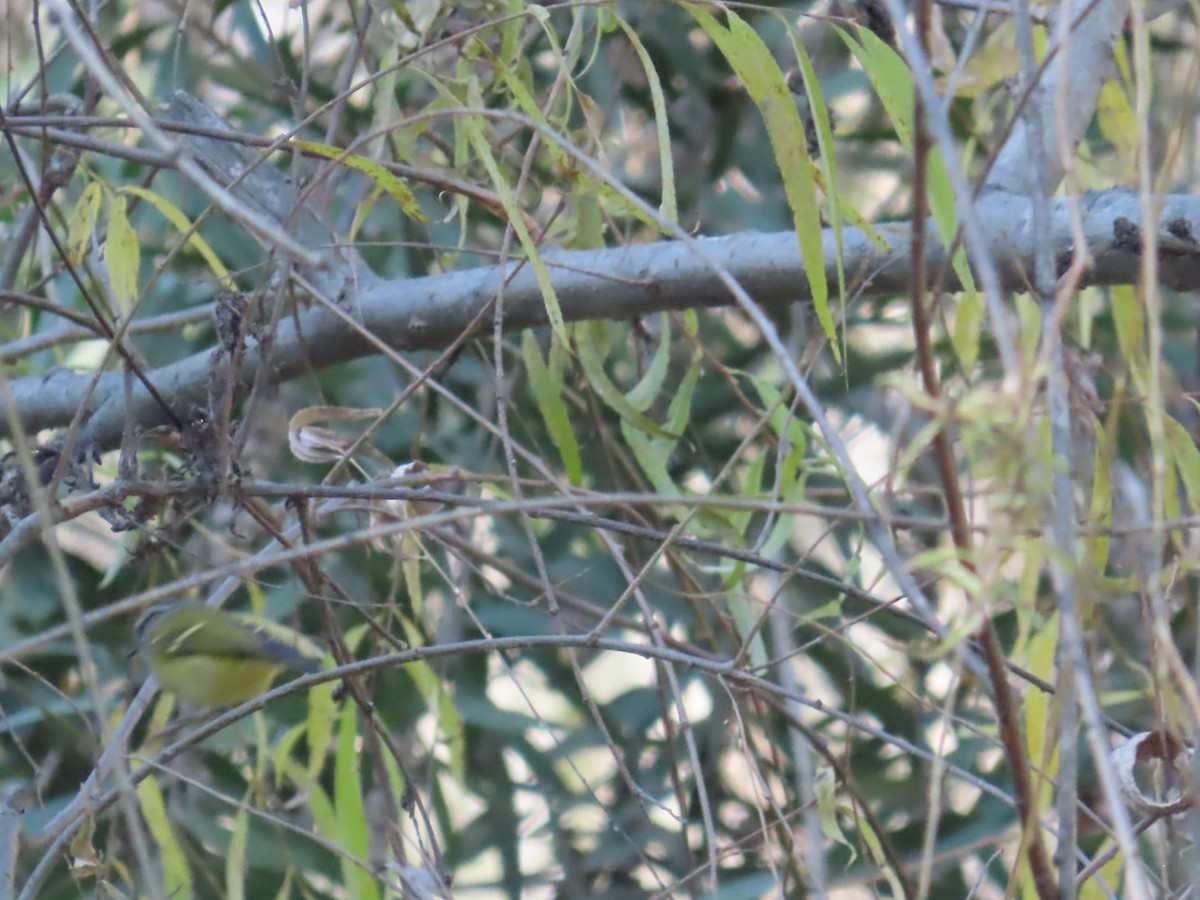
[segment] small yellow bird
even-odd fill
[[[139,648],[153,669],[163,689],[198,704],[208,706],[231,706],[240,704],[266,691],[280,671],[288,669],[309,673],[319,670],[324,655],[317,645],[292,629],[261,617],[234,612],[189,601],[180,601],[151,608],[142,615],[136,625],[136,637]]]

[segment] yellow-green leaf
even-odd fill
[[[128,219],[126,197],[117,194],[111,201],[104,257],[113,294],[122,312],[127,315],[132,309],[137,293],[137,281],[140,264],[140,249],[136,233]]]
[[[1165,439],[1171,459],[1178,471],[1187,493],[1190,507],[1193,513],[1200,509],[1200,452],[1187,429],[1170,415],[1164,414]]]
[[[310,783],[317,779],[324,768],[330,746],[337,706],[333,696],[337,686],[333,681],[313,687],[308,693],[308,711],[305,725],[308,756],[306,773]]]
[[[659,316],[661,324],[661,329],[656,350],[650,364],[637,385],[625,395],[633,408],[643,412],[649,409],[660,390],[667,375],[670,360],[671,338],[670,316],[664,313]]]
[[[836,30],[868,76],[905,150],[912,153],[915,115],[913,81],[907,65],[894,49],[867,29],[859,28],[857,41],[844,30]],[[955,197],[940,149],[934,148],[928,153],[927,178],[929,206],[944,245],[950,245],[957,230]],[[955,254],[952,265],[964,289],[972,292],[975,288],[973,276],[964,251],[960,249]]]
[[[297,724],[285,730],[275,741],[271,749],[271,765],[275,775],[276,788],[281,787],[284,783],[285,775],[295,769],[291,764],[291,756],[294,749],[305,732],[304,724]],[[299,783],[301,787],[305,786],[311,779]]]
[[[753,632],[749,642],[748,655],[750,662],[756,668],[768,666],[768,657],[761,628],[756,629],[762,617],[762,604],[752,604],[744,591],[735,591],[728,592],[727,603],[737,633],[744,644],[747,636]]]
[[[1095,438],[1092,492],[1089,509],[1088,522],[1095,526],[1110,526],[1112,513],[1111,460],[1113,448],[1104,422],[1096,421],[1093,425]],[[1084,537],[1085,557],[1090,565],[1090,572],[1106,572],[1109,552],[1110,539],[1107,534],[1099,532]],[[1114,403],[1113,409],[1119,409],[1119,405]]]
[[[1121,285],[1111,288],[1112,308],[1119,346],[1126,361],[1132,366],[1138,363],[1143,357],[1144,325],[1144,311],[1133,287],[1128,285]]]
[[[662,199],[659,212],[670,223],[677,224],[678,216],[673,167],[672,146],[668,129],[668,118],[665,99],[657,70],[636,32],[623,18],[618,16],[613,19],[624,31],[635,51],[642,66],[650,93],[656,128],[660,163]]]
[[[636,206],[630,203],[610,185],[603,183],[593,183],[592,187],[596,192],[604,207],[617,216],[628,217],[656,231],[661,231],[662,223],[647,215],[640,206]]]
[[[1019,335],[1022,358],[1030,367],[1035,364],[1039,353],[1042,318],[1040,309],[1038,305],[1029,294],[1018,294],[1015,298],[1014,304],[1019,325]]]
[[[845,836],[837,819],[838,805],[836,795],[836,782],[833,770],[823,765],[818,771],[815,781],[814,790],[822,833],[828,838],[840,844],[849,852],[851,864],[857,857],[856,848]]]
[[[572,234],[564,240],[564,245],[571,249],[595,249],[603,246],[605,227],[603,212],[597,190],[591,181],[580,176],[571,189],[572,202],[570,207],[571,215]]]
[[[670,475],[668,466],[669,458],[675,447],[675,441],[656,439],[645,432],[637,429],[630,421],[623,419],[621,423],[622,434],[639,465],[657,493],[665,495],[676,495],[680,493],[679,487]],[[684,515],[686,510],[680,508],[672,510],[673,515]]]
[[[230,900],[243,900],[245,895],[246,853],[249,825],[248,809],[244,805],[238,811],[235,817],[225,861],[226,897]],[[248,794],[245,800],[251,799]]]
[[[905,888],[893,866],[891,859],[885,851],[881,840],[872,824],[872,820],[859,816],[856,820],[860,828],[859,834],[866,845],[873,860],[880,869],[889,882],[889,888],[893,897],[905,896],[908,892]]]
[[[603,357],[597,348],[608,345],[604,330],[607,324],[602,321],[582,322],[575,327],[576,345],[579,360],[590,385],[600,398],[624,420],[645,433],[674,440],[679,438],[653,422],[631,404],[626,397],[609,378],[603,367]]]
[[[517,59],[522,56],[521,41],[528,23],[514,14],[527,10],[527,6],[523,0],[504,0],[503,7],[506,19],[501,19],[500,30],[501,36],[500,59],[509,60]]]
[[[750,379],[761,399],[764,411],[784,450],[776,478],[780,498],[786,502],[798,502],[804,500],[805,478],[803,467],[808,441],[802,420],[785,404],[779,391],[769,380],[751,375]],[[778,517],[770,533],[759,549],[760,554],[768,557],[781,549],[785,542],[791,538],[794,515],[783,514]]]
[[[569,480],[574,485],[582,484],[582,466],[579,446],[571,424],[571,418],[563,395],[565,387],[561,377],[561,370],[557,372],[543,360],[536,338],[531,330],[527,329],[522,337],[522,353],[535,401],[562,461]],[[558,345],[555,341],[550,354]]]
[[[1051,731],[1057,720],[1052,711],[1050,695],[1033,688],[1025,695],[1024,710],[1028,756],[1036,765],[1038,782],[1038,806],[1044,810],[1052,801],[1053,779],[1057,773],[1057,753],[1059,736],[1057,730]],[[1053,681],[1054,661],[1058,637],[1058,618],[1055,612],[1048,622],[1032,634],[1028,647],[1029,658],[1028,664],[1034,673],[1046,680]]]
[[[233,282],[228,271],[204,238],[199,235],[190,219],[176,206],[169,200],[149,190],[136,186],[122,187],[122,193],[127,193],[139,197],[152,206],[162,215],[185,237],[188,244],[203,258],[210,269],[225,287],[233,288]]]
[[[448,748],[450,757],[449,768],[452,775],[461,781],[466,776],[466,766],[465,725],[454,702],[453,696],[443,687],[440,692],[438,707],[438,717],[439,735],[444,745]]]
[[[698,350],[682,379],[669,406],[664,429],[657,429],[656,435],[637,430],[632,420],[623,418],[622,433],[639,464],[657,492],[661,494],[677,494],[681,491],[670,474],[669,467],[670,458],[678,444],[678,436],[686,429],[690,416],[691,402],[699,376],[701,358]],[[672,514],[682,518],[688,514],[684,508],[672,508]]]
[[[914,117],[913,82],[907,66],[902,58],[888,45],[867,29],[858,29],[858,36],[861,43],[839,28],[837,32],[867,74],[903,146],[907,149],[913,147]]]
[[[532,269],[541,291],[549,323],[558,338],[565,346],[570,346],[565,322],[551,278],[535,242],[529,232],[510,185],[501,172],[492,150],[492,145],[485,135],[481,119],[471,116],[464,116],[456,120],[490,178],[507,216],[509,225],[514,231]],[[471,82],[471,105],[482,108],[484,104],[477,80]]]
[[[793,444],[780,463],[780,471],[777,478],[780,497],[784,502],[793,503],[803,502],[806,488],[807,477],[804,469],[805,443]],[[786,542],[792,539],[795,516],[788,514],[781,514],[766,539],[759,548],[760,555],[769,558],[780,551]]]
[[[781,393],[769,380],[752,374],[748,376],[762,402],[763,408],[767,413],[773,430],[778,438],[789,441],[803,452],[807,445],[807,439],[802,420],[792,412],[783,401]]]
[[[982,295],[977,291],[968,291],[961,293],[957,306],[952,337],[952,342],[964,374],[969,375],[974,371],[979,355],[981,329],[985,308]]]
[[[503,81],[517,107],[532,120],[548,130],[552,130],[532,89],[532,75],[527,66],[519,65],[514,67],[504,64],[496,58],[484,46],[482,55],[488,58],[495,66],[498,77]],[[544,142],[543,146],[556,165],[567,167],[570,163],[565,153],[555,142]]]
[[[830,187],[837,185],[837,170],[831,122],[820,84],[807,50],[799,40],[795,29],[786,28],[803,82],[812,120],[815,126],[819,150],[818,164],[821,176],[820,182],[828,201],[830,223],[835,245],[835,258],[839,302],[843,319],[845,315],[846,291],[843,258],[842,200],[840,194]],[[845,340],[845,331],[843,331],[843,351]]]
[[[673,441],[685,431],[690,420],[691,403],[701,371],[703,356],[698,346],[682,379],[674,390],[674,394],[668,408],[665,426]]]
[[[164,876],[163,893],[175,900],[187,900],[192,896],[193,884],[185,854],[174,832],[158,782],[154,777],[148,777],[138,784],[136,792],[147,827],[158,846],[162,860]]]
[[[687,5],[687,9],[718,47],[744,86],[763,118],[791,211],[815,311],[836,356],[840,360],[835,326],[829,306],[824,257],[823,235],[813,165],[807,154],[807,137],[794,100],[781,70],[762,38],[732,10],[725,10],[730,27],[724,28],[703,7]]]
[[[341,150],[330,145],[310,141],[292,140],[289,144],[307,152],[341,163],[366,175],[390,195],[408,216],[417,222],[426,223],[428,219],[422,211],[411,190],[403,180],[391,172],[379,162],[357,154],[346,154]]]
[[[372,875],[353,863],[352,859],[365,860],[369,858],[369,834],[361,776],[357,708],[352,704],[346,704],[341,711],[337,744],[334,780],[334,801],[336,812],[336,843],[350,855],[340,857],[342,877],[351,897],[373,900],[379,897],[378,886]]]
[[[88,245],[94,232],[103,197],[103,188],[100,182],[92,181],[85,187],[68,220],[68,238],[67,243],[68,257],[74,266],[80,265],[86,253]]]
[[[415,614],[422,615],[424,611],[424,597],[421,578],[422,558],[425,552],[419,534],[412,531],[407,531],[400,534],[398,555],[405,588]]]
[[[1108,79],[1102,88],[1098,99],[1096,112],[1099,129],[1104,138],[1112,144],[1121,163],[1122,173],[1135,174],[1139,148],[1139,131],[1136,115],[1125,89],[1116,79]]]
[[[315,827],[319,833],[332,838],[338,834],[337,814],[331,801],[321,784],[317,782],[307,788],[309,810],[312,814]]]
[[[758,500],[761,496],[763,476],[767,460],[767,454],[761,454],[750,458],[742,474],[739,495],[748,500]],[[740,545],[744,546],[747,528],[755,514],[755,510],[751,508],[729,510],[727,518],[739,539]]]
[[[463,778],[465,761],[465,727],[457,708],[438,674],[428,662],[416,661],[405,666],[405,673],[412,679],[427,707],[438,709],[439,735],[451,751],[451,770],[456,777]],[[409,646],[420,646],[425,641],[414,623],[404,615],[399,619]]]

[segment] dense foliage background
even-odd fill
[[[2,479],[0,685],[0,897],[763,896],[1185,896],[1195,878],[1186,741],[1197,727],[1194,506],[1200,501],[1195,300],[1198,40],[1194,5],[1092,2],[998,11],[965,2],[779,4],[440,2],[8,2],[0,32],[6,51],[0,170]],[[172,597],[228,604],[292,624],[330,650],[325,675],[217,719],[157,694],[132,640],[137,612]],[[1108,750],[1138,731],[1148,779]]]

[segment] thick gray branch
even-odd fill
[[[663,242],[616,249],[546,253],[565,320],[626,319],[668,310],[728,305],[732,300],[712,272],[679,243]],[[492,300],[501,284],[501,270],[492,267],[408,280],[381,280],[344,303],[343,309],[382,341],[400,351],[440,349],[456,339]],[[705,240],[705,247],[758,301],[774,304],[811,301],[794,232],[770,234],[746,233]],[[271,345],[271,380],[278,382],[377,352],[349,323],[323,306],[312,306],[294,321],[285,320]],[[1093,261],[1084,281],[1091,284],[1128,284],[1138,277],[1140,201],[1127,191],[1110,191],[1071,199],[1083,208],[1084,232]],[[848,228],[843,234],[845,271],[853,296],[906,294],[911,276],[908,226],[896,225],[879,229],[890,249],[878,248],[863,232]],[[1030,284],[1035,249],[1029,222],[1029,200],[993,191],[979,200],[992,254],[1007,290],[1024,290]],[[1193,289],[1200,281],[1200,197],[1181,195],[1165,197],[1159,241],[1163,284],[1180,289]],[[62,426],[71,421],[91,376],[57,371],[47,376],[16,379],[10,384],[17,414],[29,430]],[[127,414],[143,428],[164,423],[162,412],[138,385],[127,409],[120,375],[106,373],[92,399],[88,433],[100,448],[117,447]],[[147,374],[182,419],[207,407],[216,351],[205,351]],[[523,266],[505,289],[505,326],[511,330],[546,324],[545,306],[531,269]],[[1067,260],[1072,250],[1065,199],[1055,204],[1050,231],[1057,260]],[[251,341],[237,374],[241,386],[249,385],[263,360],[263,349]],[[926,256],[933,278],[945,268],[946,251],[931,240]],[[825,233],[825,258],[834,260],[833,234]],[[960,287],[950,274],[944,284],[950,290]],[[830,261],[826,276],[835,284],[835,271]],[[492,328],[485,315],[483,334]]]

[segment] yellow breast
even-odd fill
[[[240,704],[266,691],[282,667],[278,664],[257,660],[234,659],[209,655],[185,656],[171,656],[152,652],[151,661],[162,688],[192,702],[208,706],[231,706]]]

